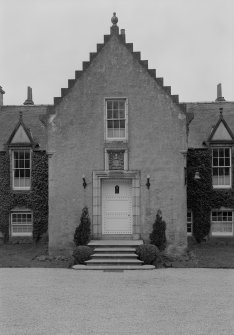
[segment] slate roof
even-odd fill
[[[19,121],[19,113],[22,112],[23,121],[26,127],[30,129],[30,132],[34,141],[40,144],[39,150],[46,150],[47,144],[47,134],[46,129],[43,123],[40,119],[43,115],[45,115],[50,108],[50,105],[38,105],[28,106],[24,105],[16,106],[11,106],[1,106],[0,109],[0,151],[6,150],[5,145],[13,132]]]
[[[187,108],[187,112],[194,114],[194,117],[189,126],[188,141],[188,148],[200,148],[205,147],[202,142],[206,142],[209,138],[211,134],[212,130],[216,125],[219,120],[220,116],[220,108],[223,108],[223,117],[233,134],[234,132],[234,102],[222,101],[224,102],[208,102],[186,103]]]

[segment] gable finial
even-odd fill
[[[23,112],[21,110],[19,113],[19,120],[22,121],[23,117]]]
[[[111,33],[111,35],[115,35],[113,34],[119,35],[119,28],[118,25],[117,27],[118,19],[115,12],[114,11],[113,16],[111,19],[112,24],[113,24],[110,29]]]
[[[115,13],[114,11],[113,16],[111,19],[112,24],[115,25],[118,23],[118,18],[116,16],[116,11]]]

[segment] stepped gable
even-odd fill
[[[112,24],[113,24],[110,29],[110,35],[104,35],[104,43],[97,43],[97,52],[90,52],[90,61],[84,61],[82,65],[84,66],[82,70],[75,71],[75,79],[68,79],[68,88],[61,88],[61,97],[54,97],[54,106],[60,103],[63,97],[67,95],[70,90],[71,90],[75,83],[83,74],[89,67],[92,62],[101,51],[111,38],[113,35],[117,36],[120,42],[131,52],[133,56],[142,66],[157,83],[170,97],[174,103],[176,103],[181,109],[183,113],[186,113],[186,109],[184,104],[179,104],[179,95],[171,95],[171,86],[163,86],[163,78],[160,77],[156,78],[156,69],[148,69],[148,60],[142,60],[140,52],[133,51],[133,43],[126,43],[125,34],[125,30],[122,28],[119,34],[119,27],[117,26],[118,18],[116,17],[116,13],[113,13],[113,16],[111,20]]]

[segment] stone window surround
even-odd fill
[[[132,203],[133,227],[132,239],[139,240],[141,236],[140,213],[140,171],[123,171],[119,172],[115,171],[93,171],[93,209],[92,232],[92,239],[103,239],[102,230],[102,179],[132,179]]]

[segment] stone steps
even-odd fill
[[[93,248],[94,252],[91,257],[91,259],[85,262],[85,265],[74,265],[72,269],[81,270],[95,270],[112,271],[135,270],[145,270],[154,269],[155,267],[151,265],[143,265],[143,262],[138,259],[135,252],[137,246],[143,244],[143,240],[93,240],[87,245]]]

